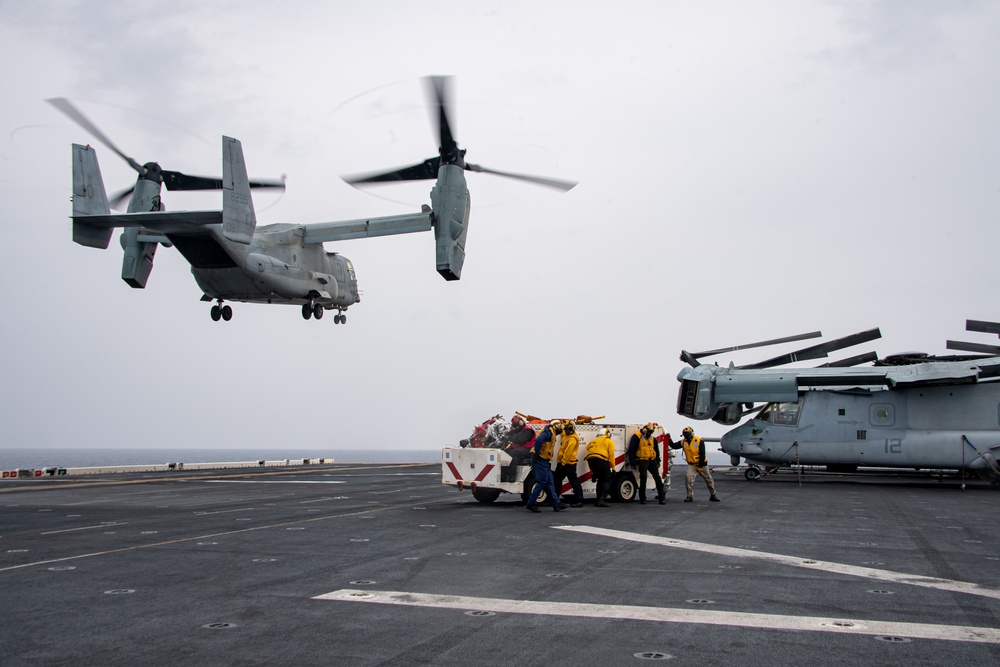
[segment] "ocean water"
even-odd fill
[[[168,449],[78,448],[0,448],[0,469],[59,467],[84,467],[155,464],[176,462],[191,463],[222,462],[234,462],[266,460],[333,458],[336,462],[349,463],[436,463],[441,461],[441,450],[315,449],[239,449],[184,448]]]

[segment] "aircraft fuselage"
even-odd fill
[[[732,457],[739,457],[760,465],[809,465],[960,469],[984,470],[991,466],[978,452],[989,458],[1000,452],[1000,383],[938,385],[865,392],[827,391],[802,391],[797,402],[769,403],[752,419],[727,433],[721,439],[722,450]]]

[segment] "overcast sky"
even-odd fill
[[[5,244],[0,272],[5,290],[0,332],[0,447],[435,448],[467,436],[473,425],[495,413],[527,412],[545,417],[605,414],[613,422],[659,421],[676,434],[686,423],[676,415],[678,354],[817,330],[830,339],[879,325],[884,338],[850,353],[917,351],[944,354],[946,338],[996,342],[964,331],[965,318],[1000,320],[996,297],[1000,193],[1000,3],[975,1],[683,2],[285,2],[19,2],[0,0],[0,216]],[[346,325],[302,320],[298,307],[235,304],[231,323],[215,323],[178,251],[160,247],[147,290],[133,290],[120,280],[121,252],[116,238],[106,252],[74,245],[70,237],[71,143],[95,143],[109,192],[130,186],[135,172],[42,100],[68,96],[132,157],[193,174],[221,174],[221,134],[240,138],[252,177],[288,177],[285,195],[255,193],[259,224],[321,222],[413,212],[429,200],[430,182],[358,192],[337,176],[419,162],[437,152],[419,78],[454,74],[455,134],[471,163],[579,181],[566,195],[480,174],[468,175],[473,208],[462,280],[448,283],[435,272],[433,236],[420,234],[326,245],[353,259],[363,296]],[[220,208],[219,194],[165,193],[169,210]],[[787,346],[720,357],[743,364],[790,350]],[[722,435],[724,426],[693,424],[702,435]]]

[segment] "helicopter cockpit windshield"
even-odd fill
[[[793,426],[797,425],[801,401],[794,402],[775,402],[769,403],[762,408],[755,418],[756,420],[778,425],[782,425]]]

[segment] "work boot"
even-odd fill
[[[575,502],[570,504],[570,507],[577,508],[582,508],[584,503],[580,502]]]
[[[689,496],[685,498],[684,502],[693,502],[693,498]]]
[[[556,512],[564,511],[570,508],[564,504],[554,505],[553,510]]]
[[[665,499],[663,495],[661,495],[657,497],[658,503],[661,505],[665,505]]]
[[[713,502],[720,502],[719,497],[718,499],[716,495],[712,495],[709,500]]]
[[[595,502],[595,507],[610,507],[609,503],[606,502],[602,499]]]
[[[538,513],[541,511],[538,507],[537,505],[527,505],[526,508],[529,511],[534,513]]]

